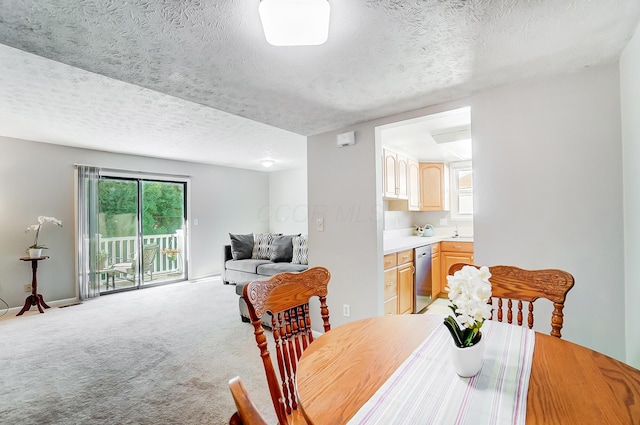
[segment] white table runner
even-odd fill
[[[526,416],[526,402],[535,338],[535,332],[526,328],[495,321],[485,321],[482,330],[485,347],[483,366],[479,374],[471,378],[461,378],[455,372],[451,364],[449,350],[452,343],[451,336],[444,325],[437,328],[407,359],[347,424],[351,425],[378,424],[382,425],[403,424],[471,424],[475,425],[492,424],[524,424]]]

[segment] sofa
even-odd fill
[[[239,298],[239,310],[242,322],[249,322],[248,310],[243,295],[244,286],[249,282],[256,280],[266,279],[278,273],[285,272],[300,272],[308,269],[307,235],[286,235],[271,233],[230,234],[230,245],[223,245],[223,260],[221,276],[224,284],[236,284],[235,291]]]

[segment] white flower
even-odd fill
[[[45,223],[52,223],[55,225],[62,227],[62,221],[54,217],[40,216],[38,218],[38,224],[35,224],[28,226],[25,232],[32,231],[36,232],[33,244],[28,248],[39,248],[46,249],[46,247],[38,244],[38,240],[40,231],[42,227]]]
[[[455,320],[461,327],[469,329],[474,328],[479,329],[485,319],[489,319],[491,315],[491,306],[487,304],[491,294],[491,284],[488,279],[492,276],[487,266],[478,268],[471,266],[464,266],[461,270],[457,271],[453,276],[447,276],[448,286],[448,296],[455,310]]]

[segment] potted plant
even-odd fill
[[[106,265],[106,261],[108,256],[108,254],[105,250],[101,250],[98,254],[98,269],[105,269]]]
[[[42,256],[42,249],[48,249],[47,247],[38,243],[39,234],[42,227],[45,223],[51,223],[58,226],[62,227],[62,223],[61,220],[51,217],[43,216],[39,216],[37,224],[30,225],[25,232],[34,231],[36,232],[33,244],[27,248],[27,252],[29,253],[31,258],[36,258]]]
[[[451,335],[453,340],[452,359],[457,373],[461,376],[469,377],[478,373],[482,365],[483,348],[481,328],[485,320],[491,317],[492,306],[488,303],[491,296],[491,284],[489,280],[491,274],[488,267],[465,266],[460,270],[455,272],[453,276],[447,276],[448,284],[447,288],[450,304],[453,314],[444,319],[444,323]]]

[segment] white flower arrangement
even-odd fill
[[[484,266],[477,268],[473,266],[464,266],[452,276],[447,276],[448,285],[447,287],[450,306],[455,316],[448,316],[444,321],[458,347],[468,347],[478,343],[481,337],[480,330],[484,320],[491,318],[492,306],[488,303],[492,293],[490,280],[491,274],[488,267]]]
[[[47,247],[38,244],[38,240],[40,231],[42,227],[45,223],[52,223],[55,225],[62,227],[62,221],[53,217],[42,216],[38,216],[38,224],[31,225],[27,228],[25,232],[34,231],[36,232],[34,242],[28,249],[47,249]]]

